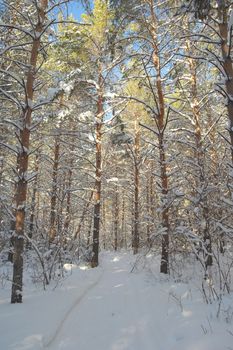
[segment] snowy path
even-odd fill
[[[80,300],[69,315],[65,320],[56,335],[49,343],[47,347],[52,350],[61,349],[70,349],[89,350],[93,348],[103,350],[134,350],[138,349],[149,350],[155,349],[155,343],[157,349],[162,350],[164,341],[162,336],[165,336],[165,325],[161,320],[155,325],[153,312],[166,315],[167,294],[159,295],[159,299],[155,302],[151,295],[149,285],[143,284],[141,279],[137,275],[129,273],[130,267],[123,258],[115,256],[105,268],[103,275],[99,282]]]
[[[24,292],[24,303],[20,305],[9,305],[9,290],[6,289],[0,297],[0,350],[130,350],[233,350],[233,322],[228,324],[222,320],[217,320],[215,316],[218,305],[207,305],[203,303],[200,291],[192,286],[192,292],[189,284],[175,283],[171,280],[162,281],[157,270],[159,266],[153,265],[153,273],[158,277],[154,278],[143,271],[134,273],[130,273],[135,258],[128,253],[104,253],[101,257],[101,263],[99,268],[85,270],[85,266],[73,267],[72,273],[55,289],[51,289],[46,291],[36,290],[33,285],[28,284]],[[229,297],[229,307],[233,301]]]
[[[99,283],[101,276],[95,282],[89,285],[88,286],[83,292],[82,294],[78,296],[78,297],[68,310],[66,312],[64,316],[61,320],[55,332],[49,340],[45,341],[44,342],[43,346],[48,349],[51,345],[52,343],[53,345],[60,334],[63,327],[65,323],[70,316],[73,311],[74,313],[76,309],[79,304],[82,300],[82,299],[86,297],[89,291],[93,288]]]

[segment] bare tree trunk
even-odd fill
[[[27,193],[27,186],[28,182],[26,176],[28,168],[29,152],[30,129],[32,116],[32,103],[34,96],[34,84],[36,76],[36,69],[40,45],[40,37],[37,36],[33,38],[30,60],[30,67],[27,73],[27,78],[25,90],[26,92],[25,104],[22,127],[19,133],[19,139],[21,147],[21,151],[18,153],[17,160],[17,166],[18,180],[16,184],[16,192],[15,196],[16,200],[15,221],[14,247],[13,262],[13,274],[11,298],[11,303],[22,303],[23,269],[23,260],[24,238],[25,212]],[[41,0],[38,9],[38,21],[35,29],[35,33],[41,33],[43,29],[43,25],[46,17],[45,12],[48,4],[48,0]]]
[[[228,9],[226,5],[226,1],[222,0],[218,7],[218,16],[219,20],[218,21],[219,31],[221,38],[221,47],[223,63],[224,73],[226,77],[225,83],[227,96],[227,106],[229,122],[229,129],[228,127],[230,137],[231,145],[231,151],[232,163],[233,161],[233,102],[232,98],[233,94],[233,70],[231,53],[232,43],[232,34],[233,28],[228,28]]]
[[[153,202],[153,182],[152,167],[152,163],[153,162],[149,161],[149,170],[147,174],[147,182],[146,191],[147,211],[147,223],[146,227],[147,231],[147,242],[148,248],[151,248],[152,246],[152,241],[151,237],[153,224],[152,225],[153,212],[152,208]]]
[[[15,199],[16,193],[16,182],[14,185],[14,194],[12,210],[12,217],[10,223],[10,245],[8,255],[8,261],[13,263],[14,247],[14,242],[15,224],[15,217],[16,213],[15,209],[16,203]]]
[[[140,148],[140,133],[138,124],[138,120],[136,120],[135,123],[135,133],[134,154],[134,206],[133,227],[133,232],[132,243],[133,253],[137,255],[139,248],[139,186],[140,186],[139,182],[140,174],[139,168]]]
[[[191,96],[192,102],[191,104],[192,108],[192,112],[194,120],[195,129],[194,133],[196,146],[195,153],[195,157],[197,162],[198,168],[199,178],[196,182],[196,188],[202,188],[203,192],[199,201],[200,210],[202,213],[202,219],[201,221],[205,223],[205,228],[200,228],[199,232],[203,230],[204,250],[204,255],[205,265],[206,269],[212,265],[212,248],[210,231],[209,224],[209,210],[208,203],[206,195],[206,189],[205,162],[205,155],[203,150],[202,139],[202,129],[200,121],[201,115],[199,106],[198,95],[197,78],[196,74],[197,64],[195,60],[191,56],[188,60],[190,70],[191,80]],[[187,49],[189,53],[191,49],[191,44],[187,41]]]
[[[162,191],[161,196],[162,205],[161,220],[162,226],[164,230],[162,237],[162,248],[161,259],[160,272],[167,274],[169,270],[169,232],[170,228],[169,219],[169,210],[167,201],[168,189],[168,183],[167,168],[166,159],[165,144],[164,135],[167,124],[165,118],[165,110],[164,93],[162,84],[160,58],[159,53],[157,33],[158,21],[156,15],[154,11],[154,3],[152,0],[148,0],[148,2],[150,9],[151,20],[150,29],[149,28],[152,41],[153,52],[152,59],[154,67],[156,71],[156,89],[158,100],[158,102],[156,102],[158,111],[154,118],[158,131],[158,139],[160,174],[160,179]]]
[[[13,263],[14,246],[14,240],[15,224],[15,219],[11,219],[10,226],[10,235],[11,233],[10,242],[10,247],[8,253],[8,261]]]
[[[116,252],[118,248],[118,244],[119,236],[118,238],[119,232],[118,233],[119,221],[119,199],[118,188],[116,184],[115,189],[115,194],[113,210],[113,216],[114,220],[113,221],[114,239],[114,249]]]
[[[30,216],[29,223],[29,230],[28,237],[31,239],[33,236],[34,229],[35,223],[34,224],[35,218],[36,199],[37,192],[38,180],[39,161],[39,155],[37,152],[35,162],[35,178],[33,186],[31,204]],[[27,249],[31,248],[31,245],[29,241],[27,241],[26,247]]]
[[[100,225],[101,203],[101,187],[102,183],[101,179],[102,175],[102,147],[101,143],[102,139],[102,130],[104,111],[103,102],[104,104],[103,97],[103,83],[102,70],[99,66],[98,93],[97,109],[96,122],[95,132],[96,140],[96,147],[95,180],[95,194],[94,198],[95,202],[94,207],[94,215],[93,238],[93,246],[92,253],[91,266],[94,267],[98,266],[99,260],[98,262],[99,254],[99,243]]]
[[[57,236],[58,236],[60,243],[64,244],[64,235],[63,237],[64,232],[63,219],[63,215],[64,203],[66,195],[66,174],[64,173],[60,176],[61,180],[57,182],[59,183],[57,185],[58,189],[57,194],[58,202],[57,200],[57,205],[56,214],[57,212],[56,219],[56,227],[55,231]]]
[[[91,234],[93,222],[93,218],[92,215],[89,219],[88,227],[87,236],[87,246],[88,250],[90,248]]]
[[[106,210],[105,199],[103,196],[102,205],[102,214],[103,230],[103,248],[106,249]]]
[[[71,159],[70,159],[68,164],[69,166],[68,171],[68,175],[66,187],[66,194],[67,198],[66,203],[66,213],[64,225],[64,231],[65,237],[68,233],[71,219],[71,212],[70,214],[71,208],[71,188],[73,177],[73,168],[74,160],[73,156],[74,148],[74,139],[72,139],[72,144],[70,152],[71,154]],[[71,129],[74,127],[73,122],[72,120],[70,123],[70,127]],[[63,100],[63,95],[60,102],[62,106]]]
[[[211,106],[207,105],[208,127],[210,131],[211,128],[211,132],[209,133],[209,137],[211,141],[211,147],[209,152],[210,152],[212,167],[213,167],[212,171],[213,175],[213,182],[216,187],[216,189],[219,193],[219,195],[221,195],[221,191],[222,190],[218,189],[219,170],[221,166],[219,155],[216,147],[218,143],[217,140],[216,135],[217,131],[217,127],[216,122],[214,126],[213,127],[213,123],[214,123],[210,107]],[[221,232],[218,239],[219,243],[219,250],[221,254],[224,254],[225,250],[225,236],[224,232]],[[216,215],[216,219],[219,220],[224,216],[224,212],[223,214],[224,209],[220,207],[218,208]]]
[[[168,185],[167,169],[164,145],[163,133],[161,133],[159,139],[159,144],[160,166],[160,171],[162,190],[162,227],[166,229],[167,230],[162,233],[162,248],[161,261],[160,272],[163,273],[167,274],[168,273],[169,263],[169,209],[167,205]]]
[[[56,135],[55,139],[54,154],[53,168],[52,179],[52,188],[50,204],[50,218],[49,239],[49,243],[51,243],[54,241],[56,234],[56,216],[57,196],[57,192],[58,170],[60,151],[60,141],[58,137]]]
[[[0,187],[2,183],[3,172],[4,166],[4,157],[0,155]],[[1,128],[0,130],[1,132]]]
[[[73,162],[71,159],[70,166],[70,167],[68,171],[68,178],[66,190],[67,194],[66,207],[66,215],[64,225],[64,229],[65,235],[67,235],[69,230],[70,222],[71,218],[70,214],[71,204],[71,193],[72,175],[72,168]]]
[[[125,196],[123,191],[122,205],[121,216],[121,229],[122,239],[122,243],[121,247],[123,248],[124,246],[126,250],[127,248],[127,236],[126,227],[126,223],[125,216],[126,218],[125,209]]]

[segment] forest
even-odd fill
[[[101,266],[101,254],[126,254],[126,259],[134,259],[130,271],[148,269],[163,281],[185,281],[195,278],[205,305],[217,303],[219,317],[224,297],[230,298],[232,290],[233,244],[233,66],[232,58],[233,34],[233,3],[229,0],[54,0],[0,0],[0,7],[0,284],[2,289],[6,289],[8,301],[12,304],[23,303],[25,279],[46,291],[51,285],[64,283],[67,264],[77,265],[85,263],[91,274]],[[228,319],[233,319],[233,309],[228,306]],[[100,349],[132,349],[126,346]],[[195,265],[197,269],[194,276],[191,268]]]

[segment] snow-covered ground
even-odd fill
[[[85,266],[73,267],[71,272],[65,280],[54,288],[50,287],[46,292],[30,284],[24,286],[24,303],[15,305],[9,304],[9,290],[6,285],[0,292],[0,350],[7,350],[46,349],[53,350],[65,349],[70,350],[214,350],[228,350],[233,349],[233,317],[232,298],[229,296],[224,299],[225,313],[221,311],[217,319],[218,303],[204,304],[200,289],[193,285],[161,279],[158,274],[151,275],[144,270],[131,272],[135,258],[125,253],[104,253],[101,257],[100,267],[86,270]],[[68,271],[72,266],[66,265]]]

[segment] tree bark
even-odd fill
[[[57,189],[58,183],[57,185],[58,177],[58,168],[59,164],[60,148],[60,144],[59,137],[57,136],[55,137],[54,156],[53,166],[52,181],[52,190],[50,204],[50,218],[49,239],[49,243],[51,243],[54,241],[56,234],[56,215],[57,195]]]
[[[30,67],[27,74],[25,104],[22,127],[19,133],[19,139],[21,147],[21,151],[18,153],[17,160],[17,166],[18,180],[16,184],[16,192],[15,196],[16,200],[15,221],[15,231],[13,237],[14,244],[13,263],[13,277],[12,282],[11,303],[22,303],[23,271],[23,261],[24,239],[25,209],[27,194],[27,175],[29,155],[30,130],[32,115],[32,103],[34,95],[34,84],[37,72],[36,69],[40,45],[40,37],[34,37],[33,40],[29,63]],[[43,29],[43,25],[46,17],[45,12],[48,4],[48,0],[41,0],[40,5],[38,8],[38,21],[35,27],[35,33],[41,33]]]
[[[101,146],[102,138],[102,129],[104,112],[103,89],[103,83],[102,70],[99,66],[98,90],[97,111],[96,117],[95,134],[96,139],[95,143],[96,151],[95,174],[95,179],[94,212],[93,240],[92,256],[91,263],[91,267],[97,267],[99,263],[99,244],[100,224],[101,202],[101,189],[102,181],[101,183],[102,171],[102,144]]]
[[[65,237],[68,233],[70,224],[71,217],[70,213],[71,207],[71,192],[72,176],[73,172],[72,171],[73,162],[71,159],[70,166],[70,167],[68,171],[68,177],[66,190],[67,194],[66,207],[66,213],[64,225],[64,229]]]
[[[124,191],[123,193],[122,203],[121,218],[121,226],[122,242],[121,247],[127,249],[127,240],[126,223],[126,212],[125,214],[126,208],[126,201]]]
[[[159,155],[160,163],[159,161],[160,171],[160,179],[162,191],[161,196],[162,207],[161,220],[162,228],[165,229],[162,235],[162,246],[161,259],[160,272],[167,274],[169,271],[169,231],[170,227],[169,218],[169,209],[167,205],[168,185],[167,167],[166,160],[166,156],[164,135],[166,126],[165,123],[165,110],[164,93],[162,84],[161,73],[161,69],[159,51],[158,45],[157,30],[158,23],[156,15],[154,11],[154,2],[150,0],[147,2],[149,3],[151,19],[150,28],[150,36],[151,34],[153,52],[152,59],[154,67],[156,71],[156,86],[157,98],[158,102],[156,101],[158,111],[154,118],[155,120],[158,131],[158,141]]]
[[[152,210],[152,206],[153,198],[152,200],[153,194],[153,184],[152,169],[152,165],[150,160],[149,162],[149,170],[147,174],[147,179],[146,194],[146,198],[147,206],[146,204],[147,210],[147,222],[146,226],[147,234],[147,242],[148,248],[151,248],[152,246],[152,241],[151,237],[152,229],[152,216],[153,218]]]
[[[139,182],[140,174],[139,167],[140,147],[140,133],[138,124],[138,120],[136,120],[135,123],[135,134],[134,155],[134,207],[133,228],[133,235],[132,242],[133,254],[137,254],[139,249],[139,188],[140,184]]]
[[[114,238],[114,250],[117,251],[118,247],[119,234],[118,230],[119,224],[119,198],[118,187],[116,184],[115,189],[115,194],[113,210],[113,220]]]
[[[196,148],[195,151],[195,157],[197,162],[199,175],[195,185],[196,188],[201,188],[203,192],[201,197],[199,201],[200,212],[202,212],[202,220],[205,224],[205,227],[201,228],[199,223],[200,230],[198,230],[202,233],[204,244],[204,253],[205,269],[212,265],[212,248],[210,231],[209,222],[209,209],[206,192],[206,186],[205,163],[205,156],[202,143],[202,129],[200,121],[201,119],[201,114],[199,106],[198,96],[197,77],[197,63],[191,56],[188,60],[190,72],[191,82],[191,97],[192,103],[191,103],[195,129],[194,132]],[[187,42],[187,49],[189,53],[191,50],[191,46],[190,42]]]
[[[39,162],[39,155],[37,152],[35,162],[35,173],[36,173],[34,182],[33,186],[31,203],[29,225],[29,230],[28,237],[31,239],[33,237],[35,222],[35,218],[36,200],[37,190],[38,180]],[[29,241],[27,241],[26,247],[27,249],[31,248],[31,245]]]
[[[231,54],[232,42],[232,32],[233,28],[232,27],[228,29],[228,13],[225,0],[223,0],[222,5],[218,7],[218,12],[219,22],[218,20],[219,32],[222,38],[221,43],[221,47],[223,63],[223,66],[226,77],[225,83],[227,96],[227,107],[229,123],[229,127],[228,129],[230,137],[231,147],[231,152],[232,164],[233,162],[233,98],[232,100],[233,92],[233,70]],[[230,38],[228,41],[228,32],[230,32]]]

